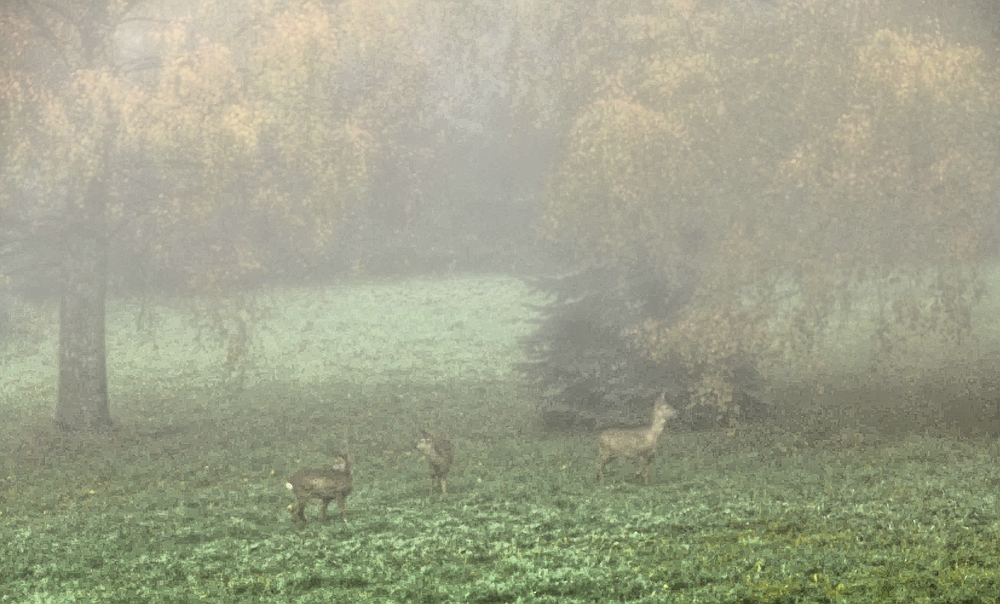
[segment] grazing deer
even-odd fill
[[[649,468],[655,456],[657,443],[667,420],[675,416],[678,412],[665,402],[665,392],[654,406],[651,427],[643,429],[613,429],[602,431],[598,437],[599,461],[597,477],[600,484],[604,483],[604,468],[609,461],[619,457],[637,459],[643,465],[637,473],[643,476],[645,485],[649,485]]]
[[[454,458],[454,448],[451,442],[445,438],[435,436],[427,430],[420,430],[420,438],[416,447],[427,459],[430,465],[431,481],[430,494],[434,493],[436,485],[439,481],[442,494],[447,494],[446,478]]]
[[[352,476],[347,455],[342,453],[334,456],[332,467],[325,469],[301,469],[294,473],[286,484],[286,488],[292,491],[295,497],[295,502],[291,509],[291,514],[296,526],[305,525],[306,521],[304,514],[305,507],[310,499],[315,498],[322,502],[321,517],[322,521],[326,519],[327,507],[332,500],[336,499],[340,508],[342,518],[346,523],[346,496],[352,492]]]

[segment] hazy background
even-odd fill
[[[992,1],[817,0],[588,2],[350,0],[316,1],[10,3],[0,10],[0,332],[11,359],[56,299],[61,305],[60,393],[78,387],[100,405],[106,298],[135,311],[136,325],[165,300],[189,300],[197,323],[216,338],[230,370],[269,364],[251,345],[281,311],[267,297],[366,280],[498,275],[524,278],[538,328],[521,338],[525,359],[517,374],[538,398],[542,420],[553,428],[634,422],[657,391],[667,389],[694,425],[733,425],[773,413],[775,384],[794,385],[811,396],[842,387],[846,399],[877,398],[890,407],[934,400],[930,424],[940,421],[942,409],[962,408],[980,419],[996,405],[997,279],[1000,12]]]

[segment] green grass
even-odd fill
[[[805,443],[801,436],[751,428],[734,434],[668,431],[647,488],[635,482],[630,464],[612,465],[607,486],[596,486],[593,435],[546,435],[532,426],[532,395],[517,385],[518,337],[532,327],[521,303],[528,295],[514,280],[469,278],[275,292],[254,303],[257,328],[242,390],[231,387],[221,344],[197,336],[200,320],[181,304],[159,306],[146,326],[136,323],[136,304],[117,303],[108,319],[115,432],[103,435],[64,435],[49,427],[54,378],[51,317],[36,325],[38,351],[20,350],[0,375],[0,399],[11,418],[0,429],[0,602],[761,602],[996,602],[1000,593],[1000,515],[997,510],[999,448],[993,441],[945,436],[848,437]],[[318,521],[315,503],[308,508],[309,525],[294,531],[283,481],[296,467],[322,465],[329,453],[346,446],[353,457],[356,490],[348,499],[349,523]],[[428,470],[413,448],[420,424],[448,432],[459,451],[446,496],[428,496]]]

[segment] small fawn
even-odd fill
[[[454,458],[454,447],[450,441],[442,437],[437,437],[427,430],[420,430],[420,438],[416,447],[427,459],[430,465],[431,481],[430,494],[434,493],[436,485],[439,481],[442,494],[447,494],[446,478]]]
[[[320,499],[322,506],[320,519],[325,520],[328,506],[331,501],[336,499],[340,508],[342,518],[346,523],[346,496],[351,493],[353,487],[351,470],[347,455],[342,453],[334,456],[333,463],[330,468],[320,469],[301,469],[294,473],[286,484],[286,488],[292,491],[295,497],[295,502],[291,509],[291,514],[296,526],[304,526],[306,522],[304,511],[309,500],[313,498]]]
[[[665,392],[654,406],[651,427],[643,429],[611,429],[601,432],[598,437],[599,459],[597,477],[600,484],[604,483],[604,469],[608,462],[619,457],[637,459],[642,465],[637,474],[643,476],[645,485],[649,485],[649,468],[655,456],[657,443],[667,420],[675,416],[678,412],[665,402]]]

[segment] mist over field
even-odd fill
[[[108,344],[112,394],[134,388],[175,391],[179,382],[202,388],[217,384],[236,384],[245,389],[271,382],[303,386],[320,384],[333,379],[356,383],[391,382],[401,378],[428,384],[455,379],[519,380],[517,365],[526,360],[519,340],[531,333],[539,315],[531,307],[544,304],[547,298],[512,277],[466,275],[398,280],[348,281],[329,287],[282,288],[256,292],[253,298],[255,320],[248,358],[238,368],[226,360],[225,341],[205,315],[218,306],[210,299],[112,300],[109,305]],[[52,304],[22,303],[11,311],[18,321],[20,341],[7,347],[0,389],[10,401],[21,400],[24,392],[32,392],[36,403],[54,400],[58,374],[58,309]],[[878,350],[871,337],[874,321],[864,313],[871,308],[859,303],[856,315],[830,324],[811,355],[803,359],[783,358],[769,368],[775,386],[840,379],[853,383],[867,375]],[[904,353],[897,370],[904,378],[939,377],[947,370],[972,379],[994,357],[1000,332],[996,302],[1000,280],[989,272],[985,301],[976,308],[972,321],[974,337],[960,346],[928,338]],[[377,303],[390,296],[392,305]]]
[[[253,302],[257,320],[246,363],[238,367],[227,363],[225,343],[201,315],[210,311],[210,299],[176,299],[159,302],[115,301],[109,307],[108,338],[110,380],[120,388],[147,390],[161,394],[176,392],[180,383],[203,389],[217,385],[252,388],[265,384],[312,387],[334,380],[354,384],[393,383],[400,380],[430,386],[441,381],[516,380],[515,364],[522,358],[518,339],[530,332],[532,315],[525,304],[544,302],[511,277],[464,277],[412,279],[404,282],[349,282],[330,287],[284,288],[258,293]],[[30,320],[30,341],[7,357],[2,391],[15,400],[19,391],[30,390],[53,400],[58,369],[56,355],[58,324],[55,308],[42,306]],[[377,304],[379,299],[392,299],[392,305]]]

